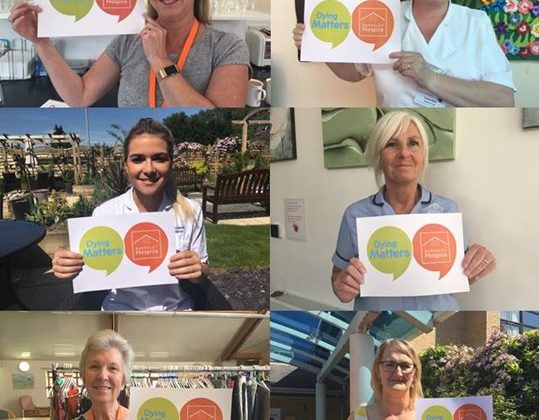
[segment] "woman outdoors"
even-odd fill
[[[59,95],[70,106],[83,107],[92,105],[119,83],[118,106],[152,107],[157,106],[186,107],[244,107],[248,85],[249,59],[246,43],[235,36],[214,29],[208,25],[209,0],[180,0],[170,1],[150,0],[148,13],[144,15],[146,24],[139,35],[122,35],[114,38],[85,75],[81,77],[73,71],[47,38],[37,38],[37,15],[41,10],[40,6],[25,2],[15,4],[10,13],[9,20],[13,28],[18,34],[34,43],[36,51],[47,70],[49,76]],[[182,64],[181,53],[188,55]]]
[[[102,204],[94,210],[93,215],[100,216],[150,212],[168,212],[175,218],[175,225],[184,227],[188,245],[186,250],[178,251],[170,258],[168,266],[170,275],[182,281],[198,282],[204,278],[208,272],[206,241],[202,210],[199,204],[181,195],[176,186],[172,170],[173,154],[173,136],[167,127],[157,121],[144,117],[128,133],[124,143],[124,162],[131,188],[125,193]],[[111,290],[102,303],[102,310],[184,310],[193,309],[193,301],[178,284],[159,285]],[[55,276],[62,279],[73,279],[84,269],[83,257],[78,253],[66,250],[60,250],[55,253],[52,263]]]
[[[366,269],[362,261],[357,258],[358,246],[357,237],[356,218],[401,214],[436,213],[449,213],[458,212],[458,205],[453,201],[432,193],[418,182],[428,167],[428,139],[421,121],[416,117],[404,111],[396,111],[385,114],[376,124],[369,139],[366,152],[369,163],[374,169],[378,186],[384,183],[376,194],[352,204],[345,210],[339,232],[336,248],[332,258],[333,268],[331,281],[334,293],[343,302],[349,302],[355,298],[354,310],[388,310],[392,309],[421,310],[458,310],[458,305],[454,297],[450,294],[413,297],[360,297],[360,286],[364,281]],[[495,269],[496,262],[492,253],[482,245],[474,244],[467,249],[462,264],[465,274],[471,283],[483,277]]]
[[[340,78],[347,81],[358,82],[373,74],[376,87],[378,105],[394,107],[435,107],[446,106],[487,107],[514,107],[514,90],[511,67],[498,44],[489,17],[482,11],[454,4],[449,0],[415,0],[401,2],[401,13],[402,51],[391,53],[388,57],[395,60],[393,64],[325,63]],[[295,44],[300,49],[305,25],[297,24],[293,32]]]
[[[130,381],[131,368],[134,357],[134,352],[128,342],[119,334],[111,330],[101,330],[89,337],[81,355],[79,367],[84,385],[91,403],[90,410],[78,417],[77,420],[127,420],[129,416],[128,409],[120,405],[117,397]]]
[[[421,363],[414,349],[405,340],[390,339],[383,342],[379,348],[372,365],[371,376],[371,386],[374,392],[374,403],[360,408],[359,417],[371,420],[415,420],[415,399],[423,397],[421,382]],[[352,414],[350,418],[355,418]]]

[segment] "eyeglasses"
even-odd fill
[[[388,373],[392,373],[396,371],[397,367],[401,368],[400,369],[403,374],[408,374],[414,371],[416,367],[415,366],[414,364],[407,362],[403,362],[399,363],[392,361],[381,361],[380,363],[382,367],[383,370]]]

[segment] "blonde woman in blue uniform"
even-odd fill
[[[451,213],[458,212],[458,205],[453,200],[434,194],[419,182],[428,165],[428,140],[424,127],[418,118],[405,111],[395,111],[386,114],[378,121],[371,134],[366,151],[370,165],[374,167],[376,181],[381,187],[376,194],[354,203],[346,209],[342,219],[335,251],[332,258],[333,268],[331,280],[334,293],[343,302],[355,301],[354,310],[459,310],[456,300],[451,294],[410,297],[360,297],[360,286],[364,281],[366,270],[364,264],[357,257],[358,248],[357,237],[356,218],[401,214],[442,213]],[[474,244],[467,248],[462,262],[464,273],[469,279],[471,283],[484,277],[496,268],[495,256],[485,246]]]

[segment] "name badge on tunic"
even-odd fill
[[[422,107],[437,108],[441,108],[446,106],[445,102],[430,92],[425,90],[420,90],[414,97],[414,103]]]

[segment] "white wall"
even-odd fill
[[[49,406],[50,402],[46,397],[46,369],[50,369],[52,361],[27,360],[30,364],[30,369],[29,373],[33,373],[35,386],[33,390],[14,390],[12,387],[12,373],[19,373],[18,366],[19,360],[5,360],[0,362],[0,407],[8,409],[18,416],[22,416],[18,399],[23,395],[28,395],[32,396],[33,401],[36,406]],[[78,362],[72,361],[75,366]]]
[[[292,38],[292,33],[296,20],[293,1],[272,0],[272,101],[275,106],[300,107],[320,106],[325,107],[352,107],[375,106],[376,100],[373,79],[369,78],[358,83],[347,82],[340,80],[322,63],[298,63],[297,54]],[[515,97],[516,107],[530,107],[539,106],[539,84],[536,77],[539,67],[537,62],[526,62],[511,62],[515,86],[517,90]]]
[[[462,309],[471,310],[513,308],[536,308],[539,288],[534,263],[538,260],[536,243],[539,238],[539,224],[537,220],[539,197],[537,185],[537,157],[539,153],[539,130],[522,130],[522,109],[458,109],[456,116],[456,157],[454,161],[431,163],[426,185],[435,193],[457,200],[464,217],[464,227],[468,241],[487,245],[497,257],[498,267],[494,273],[472,286],[471,293],[457,295]],[[373,172],[366,168],[328,170],[324,169],[320,109],[296,109],[297,160],[271,163],[271,222],[285,225],[284,198],[305,198],[306,242],[301,242],[271,238],[271,291],[282,290],[318,302],[312,309],[322,306],[348,308],[353,305],[343,305],[334,297],[330,285],[331,260],[343,211],[347,205],[376,191]]]

